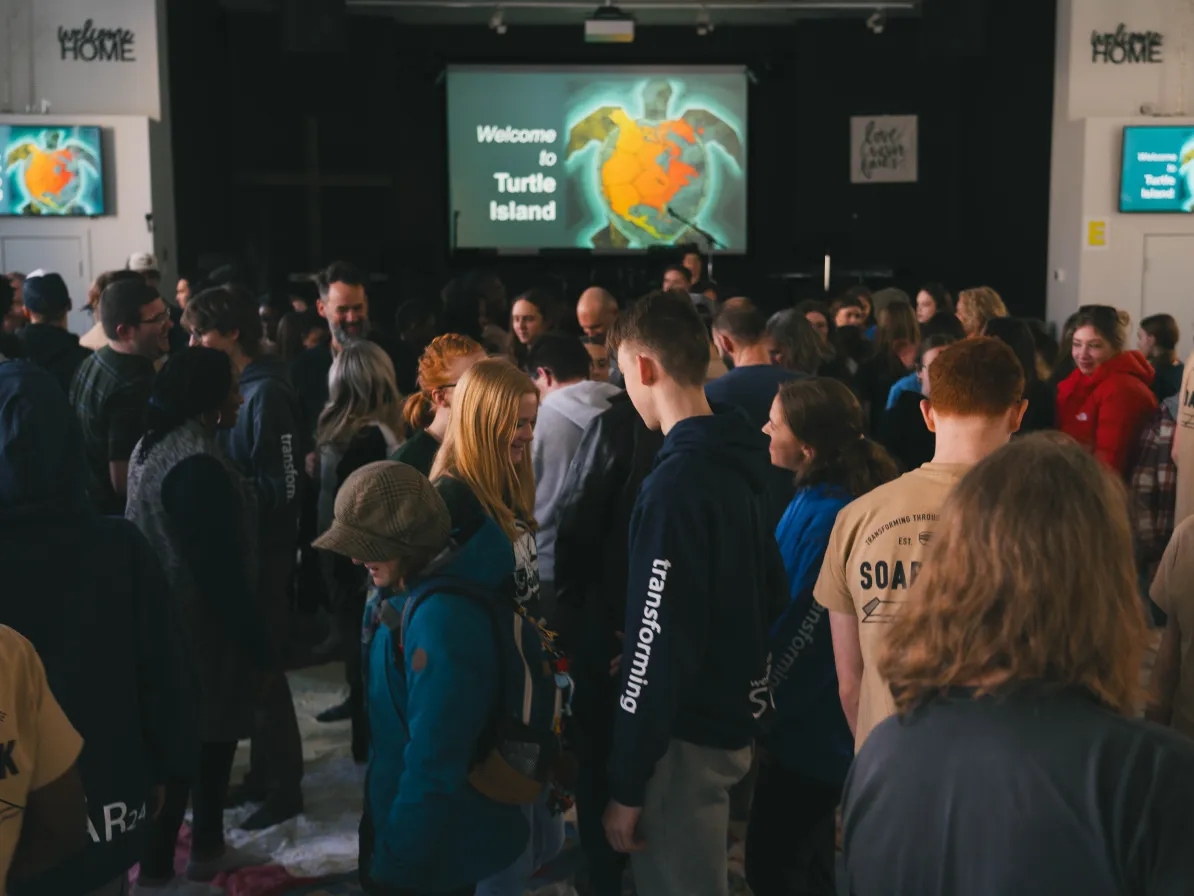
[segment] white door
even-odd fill
[[[71,330],[78,334],[86,333],[92,326],[91,316],[86,312],[88,282],[85,267],[84,237],[80,236],[0,237],[0,270],[7,272],[19,271],[26,274],[39,269],[60,274],[65,282],[72,300],[72,310],[68,319]]]
[[[1179,358],[1185,360],[1194,348],[1194,235],[1145,235],[1142,317],[1168,312],[1177,322],[1181,338],[1178,347]],[[1130,344],[1135,345],[1135,332],[1130,334]]]

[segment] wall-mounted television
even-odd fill
[[[92,216],[105,214],[101,129],[97,127],[50,126],[38,125],[0,125],[0,216]]]
[[[637,251],[692,242],[707,246],[707,233],[719,249],[739,253],[747,251],[747,75],[744,67],[512,66],[451,67],[447,74],[448,159],[453,246],[460,249]]]
[[[1124,128],[1122,169],[1120,191],[1120,211],[1130,213],[1152,212],[1157,213],[1189,213],[1194,211],[1194,126],[1129,126]]]

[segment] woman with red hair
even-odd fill
[[[486,358],[486,352],[481,345],[470,337],[449,332],[434,339],[423,352],[418,363],[418,391],[407,397],[403,412],[403,417],[411,433],[410,438],[392,455],[391,460],[408,464],[428,476],[431,470],[436,454],[446,435],[451,413],[452,395],[461,377],[477,362]]]

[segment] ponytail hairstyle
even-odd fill
[[[200,346],[193,346],[171,355],[155,378],[146,413],[147,428],[139,449],[138,460],[144,463],[153,447],[175,429],[207,412],[218,410],[227,402],[233,386],[234,378],[231,359],[221,351]]]
[[[825,484],[840,486],[856,498],[899,476],[897,464],[882,447],[864,436],[862,409],[857,399],[847,386],[837,380],[825,377],[813,377],[788,381],[779,387],[778,396],[785,422],[799,441],[813,450],[814,457],[797,476],[797,487]]]
[[[539,394],[530,378],[506,359],[492,358],[478,362],[461,377],[447,432],[435,459],[430,478],[432,482],[446,475],[468,486],[484,509],[513,542],[519,537],[518,521],[534,530],[535,483],[530,450],[525,451],[522,461],[516,466],[510,459],[510,446],[518,425],[519,401],[524,394]]]
[[[419,391],[411,394],[406,400],[403,411],[404,420],[411,432],[427,427],[435,418],[435,408],[431,399],[432,392],[452,385],[449,368],[453,361],[486,352],[481,344],[468,336],[448,332],[432,340],[422,354],[418,363],[418,381]]]

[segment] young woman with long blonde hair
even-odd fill
[[[319,418],[316,434],[319,470],[318,533],[326,532],[333,522],[335,498],[342,484],[356,470],[368,464],[387,459],[401,444],[403,406],[392,361],[382,348],[367,340],[350,341],[336,356],[329,375],[329,399]],[[354,758],[362,762],[368,758],[368,733],[364,712],[364,695],[361,687],[359,633],[365,595],[365,581],[362,570],[345,557],[322,551],[321,568],[331,602],[336,611],[338,631],[345,646],[346,677],[349,688],[348,702],[321,715],[323,721],[351,717]]]
[[[466,539],[489,518],[498,524],[514,546],[514,568],[510,583],[511,597],[536,616],[539,578],[535,540],[536,522],[533,515],[535,487],[530,448],[539,399],[538,391],[528,376],[504,359],[494,358],[476,362],[459,381],[447,433],[433,466],[431,478],[449,510],[455,539]],[[523,809],[530,828],[530,838],[524,853],[506,870],[477,884],[476,896],[521,896],[532,874],[561,850],[564,838],[563,818],[550,812],[544,800]]]
[[[533,512],[535,487],[530,448],[538,405],[538,392],[530,378],[504,359],[494,358],[475,363],[458,382],[453,413],[430,475],[452,513],[454,530],[475,524],[478,511],[494,519],[515,547],[514,597],[521,604],[533,608],[538,591],[538,573],[534,534],[537,527]]]
[[[877,725],[854,760],[844,792],[844,845],[848,891],[859,896],[974,894],[1089,894],[1186,892],[1194,875],[1194,852],[1187,841],[1194,826],[1194,744],[1180,735],[1136,720],[1147,634],[1137,589],[1125,488],[1101,463],[1063,435],[1040,433],[1017,440],[981,461],[954,488],[932,530],[932,547],[901,610],[893,615],[878,670],[890,687],[899,715]]]

